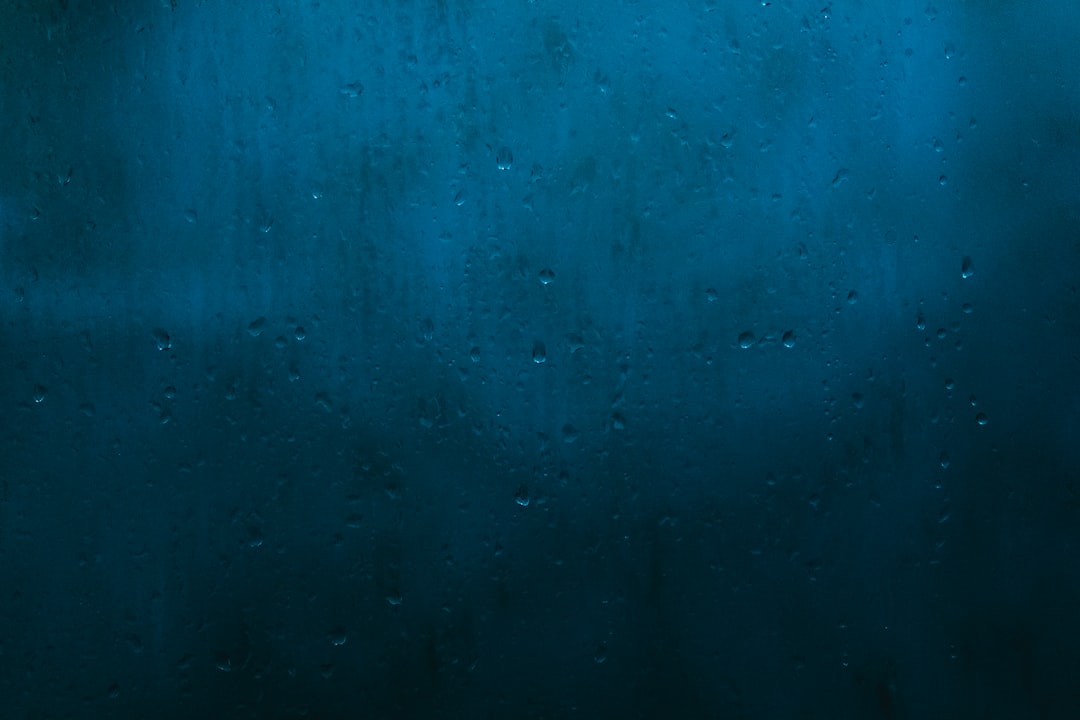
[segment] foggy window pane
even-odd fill
[[[475,0],[251,3],[11,1],[0,14],[0,689],[5,718],[1066,718],[1080,716],[1080,449],[1080,201],[1080,6],[1064,2],[585,2]]]

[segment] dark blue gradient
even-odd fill
[[[27,0],[2,3],[0,30],[0,716],[14,720],[69,718],[668,718],[1075,719],[1080,711],[1080,7],[1065,0],[793,2],[728,1],[282,0],[278,2]]]

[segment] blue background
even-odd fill
[[[782,2],[703,0],[665,2],[437,0],[228,2],[3,2],[0,23],[0,690],[6,718],[991,718],[1074,718],[1080,715],[1080,293],[1080,10],[1069,0]]]

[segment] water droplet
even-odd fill
[[[962,308],[962,312],[965,314],[972,314],[973,310],[973,306],[969,303],[963,303]]]
[[[434,331],[434,322],[429,318],[422,321],[420,328],[421,336],[424,342],[429,342],[433,339]]]
[[[924,315],[920,312],[917,316],[917,320],[916,327],[919,331],[924,331],[926,328],[926,324]]]
[[[987,425],[989,421],[987,414],[984,412],[979,412],[976,416],[976,421],[978,425],[983,426]]]
[[[951,464],[951,460],[948,452],[942,451],[939,456],[939,462],[942,469],[947,469]]]
[[[478,346],[473,346],[470,350],[470,360],[474,363],[479,363],[480,359],[480,350]]]
[[[950,42],[946,42],[944,50],[946,60],[947,59],[952,59],[955,55],[955,46]]]
[[[605,662],[607,658],[607,652],[608,652],[606,643],[601,642],[597,647],[594,656],[594,662],[601,664]]]
[[[44,402],[47,396],[47,390],[44,386],[40,385],[35,385],[32,396],[33,402],[39,404]]]
[[[327,413],[333,412],[333,402],[327,393],[323,392],[318,392],[315,397],[315,403],[318,408]]]
[[[614,430],[619,431],[625,430],[625,420],[623,416],[619,412],[615,412],[612,416],[612,426]]]
[[[197,212],[193,209],[190,208],[184,211],[184,217],[187,222],[191,224],[197,223]]]
[[[539,364],[546,362],[546,350],[544,344],[537,340],[534,344],[532,352],[532,358],[534,363]]]
[[[172,346],[171,339],[168,333],[164,329],[158,328],[153,329],[153,336],[156,343],[157,349],[162,351],[170,349]]]
[[[562,438],[564,443],[568,444],[572,444],[579,438],[580,434],[578,430],[572,425],[568,423],[562,427]]]
[[[945,389],[951,392],[955,386],[954,382],[951,378],[947,378],[945,382]]]
[[[789,348],[794,348],[796,341],[796,336],[793,330],[788,330],[783,333],[782,339],[782,343],[784,347]]]
[[[358,80],[353,82],[349,83],[342,86],[339,91],[343,96],[350,98],[357,98],[364,92],[364,86]]]
[[[858,300],[858,293],[854,290],[850,290],[847,296],[847,303],[850,305],[854,305]]]
[[[513,163],[513,154],[510,148],[503,146],[498,149],[496,156],[497,168],[500,170],[510,170]]]
[[[864,407],[865,403],[863,395],[857,392],[852,395],[853,404],[857,409],[861,409]]]
[[[749,331],[745,331],[740,333],[737,340],[739,348],[747,349],[753,346],[755,341],[755,338],[753,333]]]
[[[965,279],[972,277],[974,273],[974,265],[970,256],[964,256],[962,262],[962,267],[961,276]]]
[[[527,485],[523,484],[517,489],[514,495],[514,499],[515,503],[522,507],[527,507],[530,503],[530,498]]]
[[[265,328],[266,322],[266,317],[260,316],[248,324],[248,330],[249,334],[254,337],[261,335]]]
[[[716,302],[718,298],[718,294],[716,288],[708,288],[706,291],[706,298],[708,303]]]
[[[555,279],[555,273],[549,268],[545,268],[540,270],[538,274],[538,278],[542,285],[546,285],[550,284]]]
[[[458,190],[454,197],[454,204],[459,207],[464,205],[468,198],[468,193],[466,189],[463,188]]]
[[[390,605],[395,606],[400,606],[403,602],[403,598],[400,592],[395,591],[390,594],[386,596],[386,600]]]
[[[347,636],[345,632],[339,629],[329,634],[328,639],[331,645],[335,647],[340,647],[346,644],[347,640]]]

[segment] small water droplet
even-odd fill
[[[266,317],[260,316],[248,324],[248,333],[253,337],[258,337],[264,331],[266,323]]]
[[[789,348],[794,348],[796,341],[796,336],[793,330],[788,330],[783,333],[782,339],[782,343],[784,347]]]
[[[549,268],[545,268],[540,270],[538,274],[538,278],[542,285],[546,285],[550,284],[555,279],[555,273]]]
[[[978,425],[983,426],[987,425],[989,421],[988,416],[985,412],[979,412],[976,416],[976,421]]]
[[[344,85],[339,90],[340,94],[349,98],[357,98],[364,92],[364,86],[358,80]]]
[[[865,403],[863,395],[857,392],[852,395],[853,404],[857,409],[861,409],[864,407]]]
[[[306,337],[306,329],[302,326],[297,325],[295,329],[294,334],[294,338],[298,341],[304,341]]]
[[[847,296],[847,303],[850,305],[854,305],[858,300],[858,293],[854,290],[850,290]]]
[[[546,362],[546,350],[544,345],[541,341],[536,341],[533,346],[532,355],[533,362],[537,364],[541,364]]]
[[[153,331],[153,336],[158,350],[162,351],[170,349],[172,346],[171,339],[168,333],[163,328],[155,328]]]
[[[530,503],[529,491],[527,485],[523,484],[517,489],[514,495],[514,499],[515,503],[522,507],[527,507]]]
[[[964,256],[962,262],[962,268],[961,275],[963,279],[966,279],[972,277],[974,273],[974,265],[971,256]]]
[[[946,451],[942,451],[939,456],[939,462],[942,469],[948,469],[951,464],[951,460],[949,455]]]
[[[594,663],[601,664],[606,661],[608,649],[606,643],[601,642],[597,647],[594,653]]]
[[[497,168],[500,170],[510,170],[513,163],[513,154],[510,148],[503,146],[498,149],[496,156]]]
[[[740,333],[737,340],[739,348],[747,349],[753,346],[755,342],[755,338],[753,333],[749,331],[745,331]]]
[[[706,298],[708,303],[712,303],[716,302],[718,298],[718,294],[716,288],[708,288],[706,291]]]
[[[32,396],[33,402],[39,404],[44,402],[47,396],[47,389],[42,385],[35,385]]]
[[[479,363],[480,359],[480,350],[478,346],[473,346],[470,350],[469,356],[471,361],[474,363]]]
[[[926,324],[924,315],[920,312],[917,316],[917,320],[916,327],[919,331],[924,331],[926,328]]]
[[[572,425],[568,423],[562,427],[562,438],[564,443],[571,444],[575,442],[580,437],[579,431]]]
[[[327,393],[323,392],[318,392],[315,397],[315,402],[316,406],[328,414],[333,411],[333,402]]]

